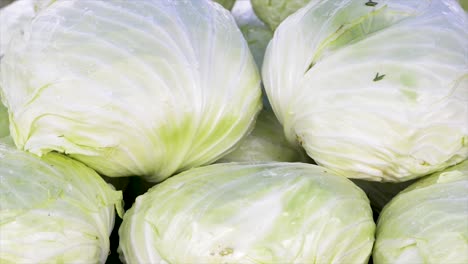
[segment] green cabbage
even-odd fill
[[[130,1],[116,0],[110,1],[98,0],[94,1],[64,0],[55,2],[38,14],[23,36],[15,39],[2,60],[0,74],[4,100],[10,112],[11,134],[18,148],[40,155],[53,151],[63,152],[93,168],[104,175],[113,177],[139,175],[152,182],[159,182],[178,171],[213,162],[232,149],[251,129],[261,105],[260,79],[257,68],[248,47],[231,14],[225,9],[208,1],[196,0],[191,1],[151,0]]]
[[[468,160],[458,165],[419,180],[396,196],[383,210],[378,221],[375,246],[373,253],[374,264],[389,263],[468,263]]]
[[[109,252],[109,236],[113,228],[116,207],[120,215],[122,211],[122,193],[114,190],[111,186],[105,183],[94,171],[80,163],[57,153],[52,153],[45,155],[41,159],[28,153],[17,150],[3,139],[0,146],[0,263],[105,263]]]
[[[244,162],[281,161],[287,162],[302,161],[309,161],[308,157],[302,149],[296,144],[292,144],[286,140],[281,124],[277,120],[268,104],[267,98],[263,96],[264,109],[260,112],[253,130],[238,146],[234,151],[225,156],[217,162]],[[261,22],[255,15],[249,1],[237,1],[232,11],[234,17],[249,46],[257,65],[261,67],[265,50],[269,42],[273,35],[272,31]]]
[[[270,163],[251,165],[243,163],[223,163],[189,170],[171,178],[152,188],[145,194],[137,198],[135,203],[125,215],[119,231],[121,259],[126,263],[329,263],[367,263],[373,245],[375,224],[372,218],[372,212],[364,192],[346,178],[328,173],[325,169],[311,164],[291,163]]]
[[[257,16],[274,31],[283,20],[296,11],[308,4],[311,0],[250,0],[252,4],[254,10]]]
[[[273,36],[273,32],[261,21],[257,17],[254,12],[251,5],[250,1],[237,1],[232,11],[234,18],[248,44],[250,50],[253,56],[258,67],[261,68],[266,48],[269,42]]]
[[[224,156],[216,162],[260,162],[273,161],[294,162],[303,161],[305,162],[310,160],[304,151],[297,145],[292,144],[286,140],[281,124],[279,123],[271,109],[263,109],[258,116],[254,129],[246,138],[242,140],[237,148],[232,152]]]
[[[310,156],[319,164],[347,177],[363,178],[375,181],[405,181],[423,176],[461,162],[468,157],[468,69],[467,65],[468,25],[467,15],[455,0],[426,1],[410,0],[376,1],[372,2],[347,0],[314,1],[287,18],[277,29],[267,49],[262,70],[263,81],[268,97],[276,115],[283,126],[288,140],[300,142]]]

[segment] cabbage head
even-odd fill
[[[298,141],[316,162],[344,176],[379,181],[399,182],[417,178],[459,163],[468,157],[468,17],[455,0],[426,1],[414,0],[375,1],[371,2],[347,0],[314,1],[287,18],[277,29],[267,49],[262,70],[263,82],[270,102],[290,141]]]
[[[375,246],[373,252],[373,260],[375,264],[390,263],[427,263],[431,264],[448,263],[468,263],[468,160],[458,165],[451,167],[446,170],[421,179],[407,188],[395,197],[383,210],[378,220]]]
[[[264,107],[259,114],[252,132],[245,138],[242,141],[234,151],[222,157],[218,162],[253,162],[276,161],[290,162],[303,161],[307,161],[308,157],[303,150],[298,144],[292,144],[286,140],[281,124],[279,123],[272,110],[265,95],[262,96]],[[266,48],[274,33],[262,22],[258,19],[253,11],[250,1],[237,1],[233,8],[232,13],[249,46],[251,52],[258,67],[261,67]]]
[[[283,20],[295,12],[309,3],[311,0],[250,0],[252,4],[254,10],[256,14],[270,29],[274,31]],[[319,0],[312,0],[317,2]]]
[[[216,162],[265,162],[269,161],[288,162],[303,162],[312,161],[298,144],[292,144],[286,140],[281,124],[278,121],[271,109],[265,108],[260,113],[257,118],[254,129],[252,131],[247,137],[243,139],[235,150],[224,156]]]
[[[4,100],[10,112],[11,134],[18,148],[41,156],[52,151],[64,153],[88,165],[103,175],[113,177],[139,175],[152,182],[159,182],[178,171],[213,162],[229,151],[250,130],[261,107],[260,76],[248,47],[230,12],[211,1],[195,0],[191,1],[153,0],[127,1],[120,0],[104,1],[58,0],[40,12],[22,37],[14,38],[1,63],[1,84]]]
[[[0,263],[10,264],[21,263],[105,263],[109,252],[109,236],[114,226],[115,208],[122,214],[122,193],[115,190],[109,185],[96,173],[84,165],[65,156],[55,153],[51,153],[39,158],[32,154],[17,150],[4,139],[0,143]]]
[[[135,203],[125,215],[119,231],[121,259],[126,263],[321,263],[367,263],[373,245],[375,224],[369,202],[363,191],[346,178],[331,174],[325,169],[311,164],[295,163],[267,163],[251,165],[244,163],[225,163],[206,166],[186,171],[159,184],[137,198]]]

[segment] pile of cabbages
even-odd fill
[[[0,9],[0,210],[0,264],[45,263],[223,264],[227,263],[316,264],[419,263],[468,264],[468,22],[467,3],[454,0],[190,0],[18,0]]]

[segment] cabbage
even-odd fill
[[[336,176],[315,165],[296,163],[270,163],[251,165],[239,163],[226,163],[207,166],[186,171],[163,182],[137,198],[135,203],[125,215],[119,231],[121,259],[127,263],[325,263],[367,263],[373,245],[375,225],[368,199],[362,191],[345,177]]]
[[[403,191],[392,200],[383,210],[378,221],[375,247],[373,253],[374,264],[390,263],[468,263],[468,168],[468,160],[458,165],[420,180]]]
[[[258,67],[261,68],[266,48],[273,35],[273,33],[263,22],[258,19],[253,10],[250,1],[238,1],[233,8],[232,13],[242,33],[248,44],[250,50],[253,56]]]
[[[0,263],[105,263],[109,252],[109,236],[114,224],[115,208],[122,214],[122,193],[114,190],[108,185],[92,170],[78,162],[56,153],[45,154],[41,159],[33,155],[17,150],[2,140],[0,146]]]
[[[237,0],[213,0],[223,6],[225,8],[229,10],[231,10],[233,7],[236,1]]]
[[[192,1],[152,0],[130,1],[91,1],[69,0],[57,1],[39,13],[23,37],[14,39],[1,63],[1,85],[5,102],[10,112],[11,134],[18,148],[40,155],[53,151],[63,152],[93,168],[104,175],[113,177],[139,175],[152,182],[159,182],[178,171],[213,162],[232,149],[235,145],[252,127],[257,113],[261,107],[261,94],[259,74],[249,49],[231,14],[220,6],[209,1],[196,0]]]
[[[271,30],[275,30],[282,21],[287,17],[299,9],[306,5],[312,0],[250,0],[252,4],[254,10],[256,14],[263,22],[269,26]]]
[[[0,139],[9,135],[9,121],[7,109],[3,105],[0,99]]]
[[[34,6],[35,0],[25,0],[21,1],[16,1],[10,4],[5,7],[0,9],[0,63],[3,56],[5,50],[8,45],[12,35],[19,34],[23,31],[23,28],[25,24],[32,19],[35,14]],[[0,94],[0,138],[3,138],[9,135],[9,122],[8,111],[1,101],[1,92]]]
[[[308,157],[300,147],[296,144],[292,144],[286,140],[283,132],[283,128],[274,115],[268,103],[268,99],[263,96],[264,109],[260,112],[253,130],[238,146],[234,151],[224,156],[217,162],[244,162],[279,161],[289,162],[298,161],[308,161]],[[272,31],[261,22],[255,15],[249,1],[237,1],[232,11],[235,20],[245,38],[254,57],[256,64],[261,67],[265,50],[269,42],[273,35]]]
[[[403,0],[369,2],[345,0],[313,1],[289,17],[278,28],[266,51],[262,72],[265,89],[274,111],[284,128],[288,141],[299,141],[310,156],[319,164],[347,177],[396,182],[417,178],[458,163],[468,158],[468,66],[467,62],[468,32],[468,17],[456,1],[445,0],[437,1]]]
[[[265,108],[260,112],[253,130],[246,138],[242,140],[237,149],[221,158],[217,163],[226,162],[254,162],[277,161],[289,162],[310,161],[302,149],[298,145],[294,145],[287,141],[284,135],[281,125],[276,118],[271,109]]]

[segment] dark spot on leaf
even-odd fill
[[[344,26],[343,24],[339,26],[339,28],[334,32],[337,32],[341,30]]]
[[[377,72],[373,80],[375,82],[382,80],[385,76],[385,74],[379,75],[379,73]]]
[[[302,137],[301,137],[298,135],[296,135],[296,140],[299,144],[299,145],[303,146],[304,143]]]
[[[375,2],[372,2],[374,1],[370,0],[364,4],[367,6],[374,7],[375,6],[379,3]]]
[[[218,253],[222,256],[226,256],[232,254],[233,254],[234,250],[231,248],[226,248],[224,249],[220,252]]]
[[[306,70],[307,73],[315,64],[316,63],[312,61]]]
[[[422,160],[418,163],[420,163],[420,165],[427,166],[429,166],[431,164],[426,161]]]

